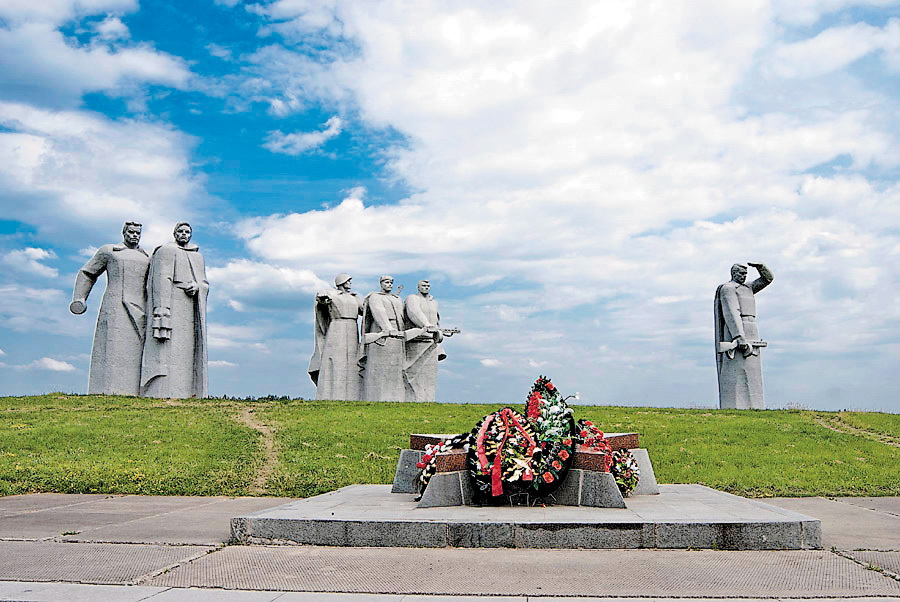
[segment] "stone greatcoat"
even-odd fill
[[[760,277],[748,284],[740,284],[733,280],[719,286],[716,292],[714,304],[715,342],[730,342],[742,335],[747,342],[760,340],[756,319],[756,307],[754,295],[772,282],[771,272],[762,269]],[[754,347],[746,357],[740,350],[716,354],[720,408],[725,409],[763,409],[765,405],[759,347]]]
[[[440,344],[444,336],[438,332],[433,334],[425,333],[408,341],[406,345],[406,369],[405,376],[407,401],[417,401],[434,402],[436,397],[437,362],[445,359],[446,355]],[[418,293],[407,296],[404,304],[406,329],[422,328],[441,325],[437,302],[431,294],[425,295]]]
[[[148,312],[141,382],[143,396],[166,398],[208,397],[208,367],[206,309],[209,284],[206,277],[204,259],[196,245],[190,243],[182,247],[173,242],[158,247],[153,253],[147,283]],[[154,338],[154,330],[169,330],[170,339]],[[185,293],[192,283],[200,288],[194,296]]]
[[[403,401],[405,397],[404,371],[405,365],[405,338],[388,337],[387,331],[404,331],[403,304],[398,295],[382,292],[373,292],[366,296],[363,309],[362,331],[364,339],[366,334],[382,333],[386,335],[370,343],[361,342],[359,364],[362,377],[362,398],[368,401]]]
[[[360,400],[360,379],[358,363],[359,346],[358,317],[362,309],[361,300],[355,292],[346,292],[335,288],[317,295],[315,310],[315,346],[308,370],[311,379],[317,388],[317,399],[346,400]],[[320,300],[320,296],[326,296],[331,302],[325,303]]]
[[[103,245],[77,273],[72,301],[86,301],[97,279],[105,271],[107,275],[107,285],[99,311],[92,349],[88,393],[99,394],[138,395],[140,388],[141,356],[144,342],[145,324],[145,285],[150,260],[146,252],[139,247],[133,249],[123,244]]]

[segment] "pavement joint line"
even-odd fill
[[[876,510],[855,504],[845,501],[845,498],[831,497],[825,497],[824,499],[844,504],[859,509],[867,510],[879,514],[885,514],[891,516],[900,518],[900,514],[892,512],[888,510]]]
[[[867,570],[873,570],[885,577],[896,581],[900,581],[900,575],[870,562],[864,562],[859,560],[852,556],[852,552],[839,550],[833,548],[831,552],[841,557],[848,559]],[[878,570],[871,569],[872,566],[876,566]]]
[[[181,508],[164,512],[143,516],[114,524],[117,527],[148,519],[162,517],[181,512],[209,506],[224,501],[219,499],[207,502],[186,508]],[[111,526],[109,525],[99,525],[99,526],[87,528],[82,530],[77,534],[86,533]],[[115,497],[125,498],[132,497],[142,497],[129,494]],[[104,500],[98,500],[101,502],[111,498],[104,498]],[[53,536],[57,538],[62,536]],[[108,542],[111,543],[119,543],[117,542]]]
[[[47,511],[58,510],[64,508],[69,508],[85,504],[89,504],[114,498],[121,498],[128,497],[130,494],[107,494],[104,498],[96,500],[87,500],[80,502],[69,503],[58,506],[28,510],[17,511],[10,515],[13,516],[28,514],[34,514]],[[33,495],[27,493],[25,494],[18,494],[21,495]]]
[[[176,569],[182,566],[189,564],[194,561],[215,553],[225,548],[224,543],[217,546],[200,552],[183,560],[179,561],[138,577],[131,581],[131,585],[140,585],[158,576]]]

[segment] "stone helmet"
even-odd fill
[[[345,273],[339,273],[335,278],[334,283],[335,281],[335,286],[339,286],[345,283],[352,278],[350,275]]]

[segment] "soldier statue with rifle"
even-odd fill
[[[760,337],[756,321],[756,304],[754,295],[769,285],[775,279],[772,273],[763,263],[749,263],[745,264],[733,264],[731,271],[732,279],[717,288],[714,305],[716,360],[718,378],[720,409],[761,409],[765,408],[760,356],[760,348],[768,346]],[[748,266],[755,268],[760,277],[747,284]]]

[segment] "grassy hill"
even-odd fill
[[[53,394],[27,397],[0,397],[0,495],[33,492],[162,494],[167,495],[268,495],[304,497],[356,483],[390,483],[400,450],[407,445],[410,432],[458,433],[470,430],[477,420],[503,404],[419,404],[309,401],[162,400],[113,396]],[[640,432],[642,447],[648,448],[659,483],[699,483],[746,496],[867,496],[900,495],[900,416],[892,414],[793,410],[741,411],[575,406],[576,416],[589,418],[607,432]]]

